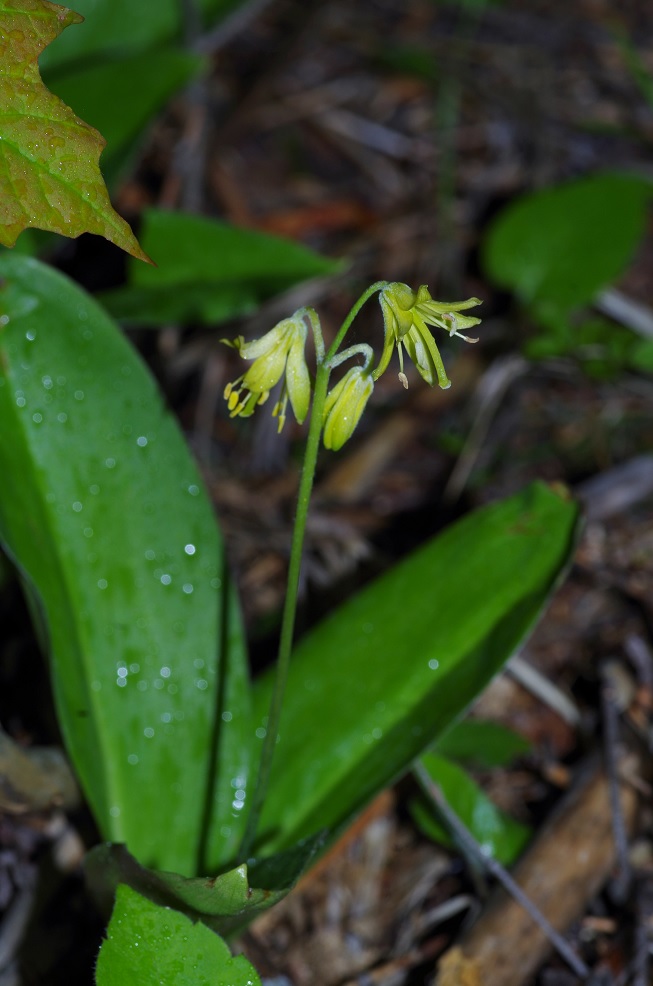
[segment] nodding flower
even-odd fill
[[[446,390],[450,385],[439,350],[428,326],[438,327],[470,343],[476,343],[477,339],[466,336],[461,330],[478,324],[480,319],[458,313],[481,303],[480,299],[473,297],[461,302],[439,302],[433,300],[427,286],[421,285],[416,293],[406,284],[395,282],[387,285],[379,294],[385,328],[384,348],[379,363],[373,374],[375,381],[385,372],[396,345],[400,364],[399,378],[406,388],[408,384],[403,365],[403,348],[414,363],[423,379],[430,385],[437,383]]]
[[[284,319],[259,339],[246,343],[241,335],[232,341],[224,339],[220,341],[236,349],[243,358],[254,361],[247,371],[225,387],[224,394],[231,417],[247,417],[252,415],[256,407],[266,402],[273,387],[284,377],[283,388],[279,399],[273,409],[273,416],[278,418],[278,431],[282,431],[286,418],[286,407],[289,399],[295,417],[300,424],[306,419],[310,400],[310,379],[305,357],[305,348],[307,329],[303,311],[298,311],[290,318]]]
[[[347,372],[328,394],[325,402],[323,418],[323,441],[326,448],[336,451],[350,438],[358,423],[374,387],[374,381],[369,366],[356,365],[350,368]]]

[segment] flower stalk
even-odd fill
[[[290,665],[299,590],[304,539],[321,438],[326,448],[336,451],[348,441],[356,428],[374,388],[374,384],[386,370],[396,347],[400,365],[399,379],[408,387],[403,361],[404,350],[427,383],[450,387],[441,355],[428,326],[438,327],[469,342],[477,342],[461,332],[481,320],[459,313],[480,303],[475,297],[454,304],[434,301],[425,285],[414,292],[408,285],[381,281],[370,286],[355,302],[326,353],[318,314],[311,308],[301,308],[257,340],[247,343],[240,337],[228,343],[245,359],[253,361],[249,369],[226,387],[224,394],[231,417],[250,417],[258,406],[266,402],[273,387],[283,380],[281,395],[273,410],[280,431],[284,427],[288,401],[299,424],[311,413],[297,500],[275,677],[257,775],[240,852],[245,861],[255,848],[258,825],[268,789]],[[368,299],[379,293],[385,331],[383,349],[377,366],[373,368],[374,350],[365,343],[340,350],[352,323]],[[305,354],[308,324],[315,338],[316,372],[312,390]],[[329,392],[330,373],[344,362],[363,356],[363,362],[352,365]]]

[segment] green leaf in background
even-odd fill
[[[483,768],[490,768],[508,765],[517,758],[526,754],[531,750],[530,742],[514,731],[493,722],[471,718],[467,718],[454,724],[442,735],[437,740],[433,748],[439,755]]]
[[[149,248],[158,267],[150,267],[151,275],[145,274],[146,265],[128,264],[128,287],[104,294],[102,301],[115,316],[131,323],[159,323],[169,321],[199,320],[213,324],[241,314],[265,298],[303,279],[333,273],[341,268],[341,263],[322,257],[300,244],[254,230],[237,228],[215,220],[180,212],[151,209],[144,212],[141,236],[145,249]]]
[[[578,509],[562,491],[536,483],[517,495],[479,510],[461,520],[346,603],[301,640],[293,654],[270,787],[261,820],[259,851],[277,851],[322,828],[338,829],[379,790],[396,779],[456,719],[509,658],[533,624],[571,553]],[[255,683],[254,719],[259,737],[265,727],[271,684],[269,674]]]
[[[428,753],[421,758],[421,762],[440,789],[450,807],[473,835],[487,853],[505,865],[510,865],[524,849],[531,835],[530,828],[512,818],[496,806],[468,774],[460,767],[444,757]],[[448,847],[455,845],[445,825],[440,823],[430,805],[423,796],[413,800],[410,805],[411,812],[418,825],[428,837]]]
[[[132,0],[75,0],[74,9],[86,19],[78,32],[66,32],[52,47],[48,48],[41,59],[41,69],[49,71],[85,62],[94,63],[105,57],[121,57],[175,40],[182,41],[182,7],[177,0],[159,0],[155,3],[139,2]],[[234,0],[198,0],[198,5],[207,20],[222,16],[239,4]]]
[[[105,839],[127,843],[140,862],[188,874],[197,872],[207,813],[205,798],[212,768],[223,759],[224,775],[210,796],[222,815],[213,822],[217,832],[237,826],[239,811],[233,804],[232,779],[246,781],[248,689],[238,609],[224,601],[227,587],[222,544],[208,497],[176,423],[164,407],[155,382],[122,334],[92,299],[62,275],[32,259],[6,254],[0,258],[0,418],[4,435],[0,447],[0,538],[42,608],[49,635],[53,685],[59,720],[69,752]],[[223,671],[237,665],[234,681],[223,682]],[[220,643],[230,651],[224,665],[220,666]],[[223,695],[228,702],[229,717],[221,716]],[[216,864],[217,837],[210,858]]]
[[[169,47],[150,51],[140,52],[78,68],[46,78],[50,89],[66,103],[82,118],[98,130],[106,141],[107,147],[102,156],[102,171],[110,184],[123,167],[133,146],[147,131],[148,124],[167,102],[171,96],[201,71],[206,62],[198,56]]]
[[[124,883],[158,905],[175,908],[194,920],[200,920],[214,931],[225,936],[240,932],[257,916],[287,895],[322,846],[321,836],[305,842],[291,851],[249,867],[244,863],[217,876],[188,879],[174,873],[153,871],[139,865],[123,845],[99,845],[87,854],[84,865],[87,879],[101,910],[109,912],[118,886]]]
[[[646,226],[646,207],[652,193],[651,183],[631,175],[614,173],[593,176],[523,196],[507,207],[494,221],[484,242],[483,255],[485,269],[491,280],[515,293],[522,302],[547,315],[552,312],[565,313],[590,302],[600,290],[618,278],[632,258]]]
[[[11,7],[0,9],[0,32],[2,55],[0,62],[0,244],[12,247],[19,234],[30,226],[73,237],[87,231],[101,235],[141,260],[147,260],[127,223],[113,210],[97,163],[105,142],[100,134],[81,120],[57,97],[46,89],[39,74],[37,56],[66,26],[79,23],[79,15],[44,0],[13,0]]]
[[[233,957],[225,942],[201,923],[193,923],[188,917],[167,907],[158,906],[126,886],[119,886],[115,906],[107,932],[107,938],[100,948],[95,978],[96,986],[218,986],[260,986],[260,978],[245,956]]]

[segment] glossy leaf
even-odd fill
[[[151,208],[144,213],[141,237],[145,249],[150,250],[158,267],[147,268],[142,264],[129,263],[127,287],[105,294],[102,300],[117,318],[133,323],[197,320],[214,323],[242,314],[267,297],[303,279],[332,273],[341,267],[341,263],[322,257],[298,243],[253,230],[239,228],[200,216]]]
[[[11,6],[0,9],[0,244],[11,247],[21,232],[30,226],[74,237],[87,232],[100,234],[141,260],[148,260],[126,222],[113,210],[97,163],[105,142],[100,134],[75,116],[72,110],[45,88],[40,76],[37,59],[40,53],[66,26],[79,23],[80,15],[44,0],[12,0]]]
[[[119,886],[114,911],[98,959],[95,981],[98,986],[144,986],[215,986],[260,986],[260,978],[245,956],[233,956],[225,942],[201,923],[195,923],[179,912],[153,903],[126,886]]]
[[[153,871],[141,866],[122,845],[102,845],[94,848],[87,856],[85,862],[86,876],[101,910],[109,912],[118,886],[124,883],[157,904],[179,910],[194,920],[200,920],[218,934],[229,935],[239,932],[257,916],[287,895],[321,846],[321,839],[308,840],[288,853],[250,868],[244,863],[217,876],[188,879],[175,873]]]
[[[527,754],[531,749],[531,743],[519,734],[494,722],[471,718],[467,718],[452,725],[443,735],[438,738],[434,746],[434,752],[442,756],[483,768],[506,766],[519,757]]]
[[[206,818],[205,794],[215,759],[233,761],[229,778],[247,770],[241,747],[248,697],[238,616],[231,604],[228,625],[223,612],[226,581],[222,545],[208,498],[176,423],[165,409],[153,378],[118,329],[92,299],[60,274],[30,258],[6,254],[0,258],[0,418],[4,427],[0,448],[0,539],[21,571],[48,631],[55,701],[65,741],[104,838],[127,843],[141,862],[190,874],[196,872]],[[220,641],[230,647],[228,664],[236,661],[240,683],[235,693],[221,680]],[[220,825],[230,824],[234,812],[219,784],[214,795],[225,808]],[[228,693],[231,720],[220,718],[219,698]]]
[[[577,516],[576,507],[562,491],[536,483],[522,493],[468,515],[345,604],[301,640],[293,656],[269,792],[260,827],[259,851],[277,850],[321,828],[338,829],[380,789],[394,780],[458,717],[506,661],[529,631],[570,555]],[[271,681],[268,675],[255,686],[255,720],[262,734],[268,707]]]
[[[444,757],[426,753],[420,760],[431,777],[440,789],[450,807],[483,848],[486,853],[506,865],[510,865],[524,849],[531,835],[530,828],[512,818],[496,806],[473,779],[461,767]],[[413,799],[410,806],[414,818],[424,833],[433,840],[448,847],[455,846],[455,840],[425,798]]]
[[[619,277],[631,259],[645,229],[647,204],[652,194],[652,184],[638,177],[616,173],[593,176],[523,196],[507,207],[494,221],[486,238],[483,251],[485,270],[496,283],[515,292],[522,302],[532,305],[550,318],[553,312],[567,312],[592,301],[599,291]]]
[[[168,47],[151,51],[140,52],[71,69],[47,80],[50,89],[75,111],[83,119],[96,128],[103,136],[107,145],[102,157],[102,171],[109,180],[115,177],[132,149],[147,134],[149,125],[171,96],[202,70],[205,60],[186,52]]]

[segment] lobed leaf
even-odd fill
[[[96,128],[104,136],[107,146],[102,158],[103,171],[110,186],[124,169],[138,145],[148,133],[152,120],[178,90],[203,69],[205,62],[202,58],[169,46],[151,51],[131,53],[121,58],[104,59],[89,65],[70,68],[47,79],[50,89],[82,118]]]
[[[292,660],[268,797],[261,816],[259,851],[276,851],[321,828],[338,829],[379,790],[395,780],[466,708],[504,664],[532,626],[571,554],[578,509],[563,492],[538,483],[506,500],[473,512],[344,604],[299,642]],[[272,679],[269,674],[254,684],[254,720],[259,737],[265,728]]]
[[[240,618],[225,569],[223,547],[208,497],[175,421],[164,407],[154,380],[116,326],[90,297],[60,274],[33,259],[7,254],[0,258],[0,418],[4,432],[0,448],[0,540],[21,571],[49,644],[54,694],[65,742],[105,839],[126,843],[142,863],[193,875],[206,858],[215,866],[226,861],[239,837],[239,810],[234,805],[233,778],[246,786],[248,769],[249,691]]]
[[[105,143],[100,134],[77,117],[70,108],[46,88],[41,79],[37,60],[40,53],[67,26],[81,22],[79,14],[44,0],[5,0],[0,5],[0,244],[12,247],[21,232],[30,226],[73,237],[85,232],[98,233],[141,260],[149,259],[139,245],[127,223],[113,210],[98,165],[99,157]]]

